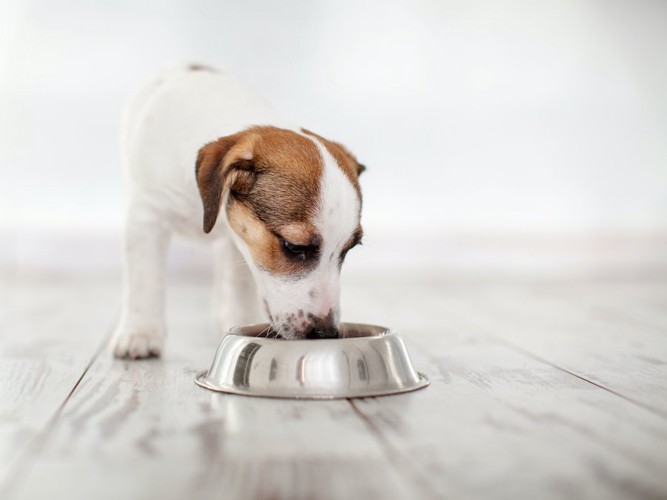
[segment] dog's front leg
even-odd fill
[[[114,355],[120,358],[137,359],[161,355],[166,332],[164,307],[165,295],[165,270],[170,231],[163,223],[163,219],[146,207],[135,205],[130,206],[128,211],[125,232],[124,294],[120,319],[113,339]]]
[[[253,275],[241,254],[231,239],[227,238],[218,242],[216,246],[215,257],[215,305],[219,331],[222,336],[232,327],[252,323],[257,323],[263,321],[265,316],[262,312],[261,301]]]

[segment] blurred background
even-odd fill
[[[365,246],[349,256],[349,273],[439,268],[454,271],[551,273],[587,269],[622,269],[642,274],[666,266],[667,241],[667,2],[660,0],[518,1],[466,0],[233,2],[229,1],[93,2],[85,1],[3,0],[0,8],[0,264],[5,270],[118,268],[123,198],[118,138],[121,106],[139,84],[165,65],[189,62],[211,65],[233,73],[282,112],[308,128],[346,144],[368,168],[363,177]],[[198,249],[180,243],[171,266],[203,266]]]

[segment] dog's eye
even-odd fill
[[[345,248],[341,254],[340,258],[341,262],[344,260],[348,252],[354,247],[362,244],[361,240],[357,241],[356,241],[349,246],[350,247]]]
[[[299,245],[293,244],[281,238],[281,245],[285,254],[289,257],[294,259],[305,260],[308,256],[312,248],[311,246]]]
[[[360,232],[356,232],[352,240],[348,245],[341,253],[339,260],[339,263],[341,266],[348,252],[354,247],[362,244],[362,236]]]

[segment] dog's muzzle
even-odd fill
[[[339,332],[338,328],[332,326],[328,327],[319,326],[310,326],[305,332],[305,338],[310,339],[326,339],[339,338]]]

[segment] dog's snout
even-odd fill
[[[339,337],[339,330],[333,326],[329,327],[317,326],[310,326],[306,331],[304,336],[308,339],[330,339]]]

